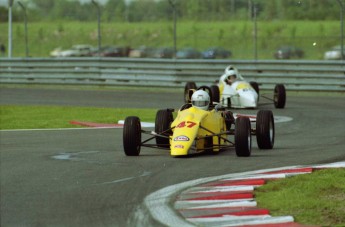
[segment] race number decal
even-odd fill
[[[191,128],[195,126],[197,124],[195,122],[187,121],[183,121],[179,123],[176,127],[177,128],[181,128],[186,127]]]

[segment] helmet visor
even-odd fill
[[[201,101],[195,100],[197,101],[192,101],[192,105],[194,106],[201,107],[208,106],[209,105],[209,101]]]

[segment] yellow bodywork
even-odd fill
[[[194,107],[189,108],[178,112],[176,119],[172,122],[171,127],[173,130],[173,134],[170,138],[170,148],[172,156],[177,156],[203,152],[203,151],[207,150],[211,150],[214,152],[219,152],[219,146],[217,146],[225,143],[225,140],[219,138],[221,137],[226,138],[226,134],[218,135],[226,131],[226,127],[222,113],[214,110],[208,111],[202,110],[198,108]],[[203,128],[199,127],[202,126]]]

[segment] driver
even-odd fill
[[[228,66],[225,70],[225,72],[222,77],[225,77],[224,80],[225,83],[229,85],[231,85],[238,77],[238,70],[234,67],[230,65],[231,66]]]
[[[205,111],[209,109],[210,102],[210,98],[209,94],[206,91],[200,90],[194,92],[191,98],[192,106],[193,106],[200,109],[205,110]]]

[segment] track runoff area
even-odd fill
[[[345,161],[323,165],[305,166],[294,166],[253,171],[219,176],[199,179],[170,186],[157,191],[147,196],[144,201],[144,206],[147,208],[154,219],[168,226],[239,226],[268,227],[297,227],[306,226],[295,222],[293,216],[288,216],[272,217],[268,209],[258,208],[254,196],[254,190],[269,181],[282,179],[295,176],[301,174],[307,174],[321,169],[334,168],[345,168]],[[173,206],[170,205],[173,201]]]

